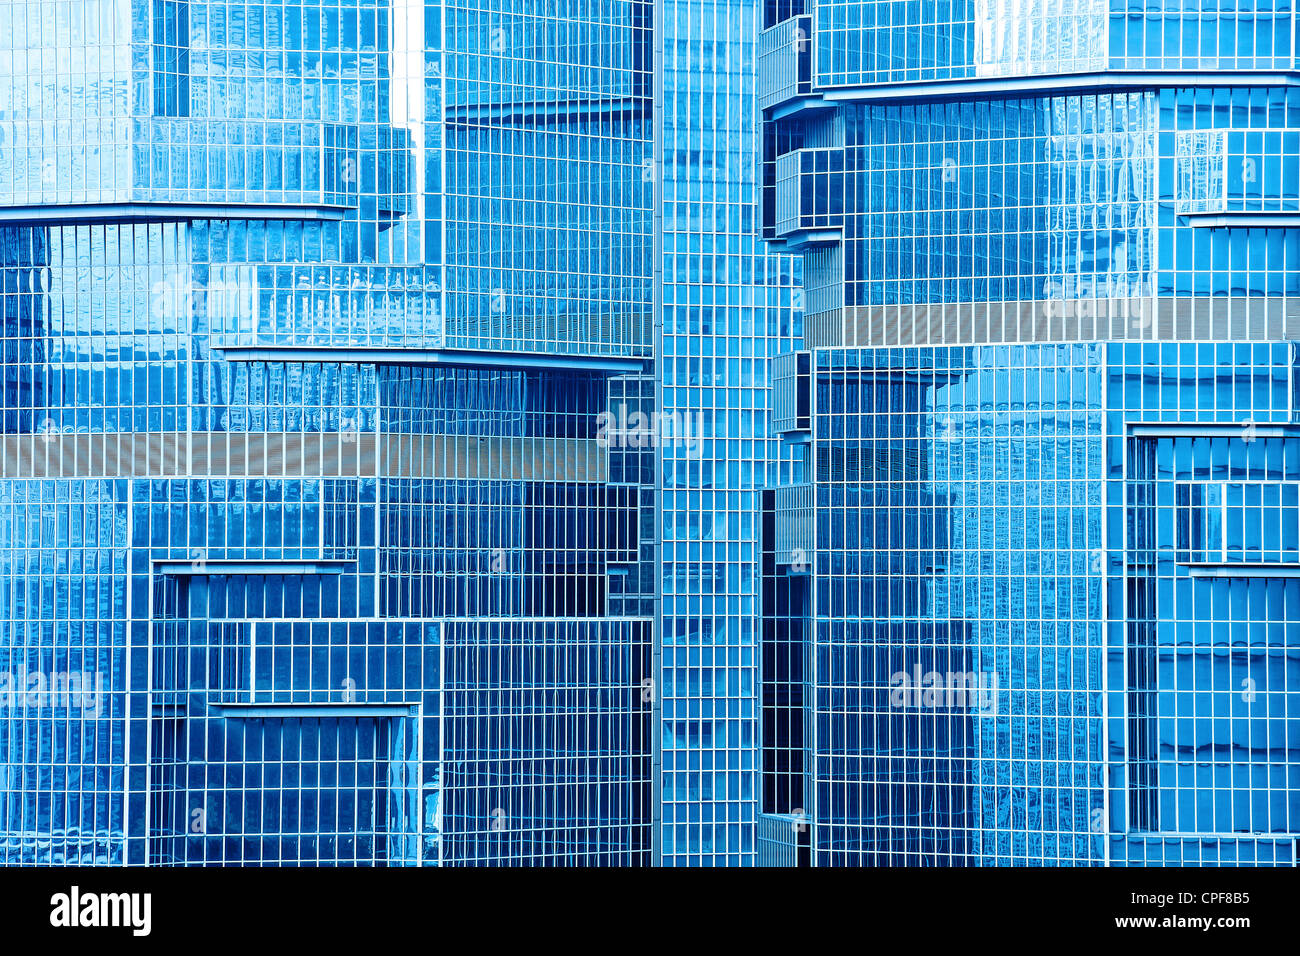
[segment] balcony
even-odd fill
[[[828,107],[812,87],[813,68],[812,15],[805,14],[788,19],[760,34],[757,70],[759,106],[771,120],[786,117],[803,110]]]
[[[776,167],[774,235],[791,249],[796,249],[841,242],[844,221],[845,171],[845,154],[841,149],[817,148],[795,150],[777,158]]]
[[[774,488],[776,564],[786,568],[790,574],[799,575],[812,573],[815,548],[816,507],[814,485],[805,483]]]
[[[776,432],[784,436],[787,442],[799,442],[810,440],[812,424],[812,354],[809,350],[776,355],[772,361],[773,379],[772,388],[774,404],[773,411],[773,426]]]

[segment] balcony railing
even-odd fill
[[[807,245],[837,241],[844,224],[845,158],[843,150],[828,148],[794,150],[776,159],[775,236],[792,245]]]
[[[757,77],[760,109],[768,110],[812,93],[812,15],[801,15],[784,21],[760,34]]]

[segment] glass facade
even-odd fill
[[[662,220],[661,336],[657,356],[661,414],[694,441],[660,441],[661,576],[659,686],[659,861],[664,865],[753,865],[756,856],[758,615],[758,497],[761,489],[788,474],[789,462],[769,426],[769,355],[793,344],[799,318],[798,259],[771,253],[759,238],[756,201],[761,177],[760,131],[753,61],[759,20],[757,7],[746,0],[663,0],[660,11]]]
[[[801,347],[774,361],[773,427],[798,449],[802,475],[763,493],[763,862],[784,865],[1294,865],[1300,800],[1297,745],[1300,566],[1290,554],[1290,459],[1300,452],[1295,385],[1299,249],[1295,167],[1294,14],[1290,3],[1233,4],[820,2],[767,5],[758,80],[765,121],[764,233],[776,246],[803,255],[806,313]]]
[[[462,0],[0,0],[0,864],[677,866],[1295,864],[1300,828],[1300,353],[1300,116],[1294,3],[1103,0]]]
[[[502,2],[109,0],[34,3],[0,2],[0,287],[3,291],[0,532],[0,859],[5,864],[644,864],[650,859],[654,453],[629,439],[626,413],[652,393],[650,18],[646,3],[575,0],[523,15]]]

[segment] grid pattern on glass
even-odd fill
[[[521,10],[499,0],[471,0],[447,6],[447,48],[438,67],[446,77],[444,97],[445,229],[439,241],[446,254],[446,321],[450,343],[463,348],[647,356],[651,355],[651,138],[649,99],[650,4],[642,0],[596,3],[591,0],[564,0],[545,9]]]
[[[808,625],[810,593],[815,557],[813,534],[813,488],[808,483],[763,491],[762,517],[762,641],[761,678],[762,790],[760,808],[763,815],[787,817],[795,835],[805,826],[811,794],[807,792],[807,686],[809,640]],[[763,865],[763,820],[760,816],[759,865]],[[780,850],[781,865],[792,865]],[[782,833],[783,837],[796,842],[794,836]]]
[[[528,101],[546,105],[584,99],[644,98],[649,92],[651,5],[643,0],[562,0],[522,9],[506,0],[459,0],[444,6],[450,38],[446,69],[451,83],[450,102],[455,105],[496,106]]]
[[[1178,176],[1177,210],[1181,214],[1224,212],[1278,213],[1300,211],[1300,195],[1297,181],[1300,177],[1300,130],[1256,127],[1252,129],[1202,130],[1177,134]]]
[[[150,863],[165,865],[389,865],[414,863],[421,822],[415,809],[422,713],[436,715],[440,641],[437,623],[392,620],[240,619],[245,609],[220,600],[220,592],[275,592],[291,586],[287,579],[263,579],[211,573],[170,579],[159,585],[150,636],[151,672],[147,819]],[[267,600],[264,612],[297,615],[304,610],[280,608]],[[370,717],[366,708],[394,704]],[[351,714],[335,714],[330,707],[350,708]]]
[[[1294,473],[1300,446],[1292,398],[1296,353],[1290,344],[1094,344],[894,350],[818,350],[810,484],[793,484],[768,493],[764,520],[775,546],[765,551],[764,658],[766,811],[791,815],[804,798],[816,865],[1163,864],[1290,864],[1300,803],[1292,725],[1300,697],[1292,649],[1297,638]],[[815,532],[804,529],[795,502],[811,488],[816,494]],[[793,700],[807,712],[803,726],[779,712]],[[808,599],[795,600],[806,574],[813,581]]]
[[[189,113],[190,50],[189,0],[153,0],[152,38],[153,70],[153,113],[159,116],[183,116]]]
[[[152,865],[328,866],[398,865],[413,862],[417,827],[409,812],[413,802],[405,793],[408,767],[414,764],[414,720],[398,717],[261,717],[224,720],[208,730],[197,754],[185,721],[157,721],[153,733],[150,861]]]
[[[601,122],[582,116],[542,128],[513,126],[493,118],[468,118],[448,129],[447,170],[448,336],[462,347],[648,356],[650,352],[650,200],[653,184],[647,170],[649,128],[635,107],[625,106]]]
[[[1180,482],[1176,487],[1178,559],[1182,563],[1249,562],[1264,564],[1300,564],[1300,486],[1294,482],[1257,479],[1250,481],[1211,481]]]
[[[357,0],[315,4],[315,17],[303,6],[160,0],[118,0],[111,2],[0,5],[15,48],[0,79],[0,98],[13,105],[0,152],[0,197],[16,205],[136,201],[288,204],[343,209],[382,202],[374,178],[387,185],[405,158],[406,131],[387,126],[387,99],[379,90],[391,77],[389,58],[377,56],[389,32],[387,0]],[[42,62],[40,50],[59,50],[59,61]]]
[[[841,206],[845,243],[843,303],[846,307],[885,303],[1105,299],[1151,294],[1156,226],[1156,98],[1150,92],[1109,96],[846,109],[842,155],[823,163],[845,190],[835,204]],[[806,188],[815,198],[820,188],[811,183]]]
[[[649,863],[651,778],[650,773],[650,621],[610,619],[602,621],[466,621],[448,625],[445,631],[443,727],[444,842],[447,859],[466,865],[644,865]]]
[[[9,865],[35,861],[72,865],[129,863],[125,842],[134,808],[125,790],[130,763],[140,755],[125,733],[130,698],[127,693],[129,612],[122,605],[129,583],[130,514],[126,481],[80,482],[0,481],[0,634],[0,836],[0,861]]]
[[[758,801],[758,668],[759,530],[756,522],[759,493],[792,467],[768,426],[769,386],[768,357],[797,333],[802,311],[797,261],[771,254],[758,238],[757,203],[762,174],[755,78],[749,65],[763,13],[754,3],[673,0],[662,5],[663,36],[656,38],[662,70],[663,328],[658,354],[660,415],[679,423],[690,422],[700,441],[660,441],[661,587],[659,696],[661,753],[659,857],[664,865],[746,865],[755,862]]]
[[[1109,5],[1105,0],[944,0],[936,3],[907,2],[903,0],[834,0],[815,4],[816,70],[818,85],[851,85],[949,79],[978,76],[1016,76],[1079,72],[1106,68],[1108,51]]]
[[[756,74],[759,87],[758,105],[764,110],[798,96],[812,94],[812,18],[808,15],[799,15],[774,23],[769,23],[760,35],[756,63]],[[774,15],[769,3],[768,17]]]
[[[1288,70],[1294,67],[1295,7],[1292,0],[1248,0],[1244,3],[1215,0],[1002,0],[820,0],[814,7],[815,74],[817,86],[853,86],[981,78],[1022,79],[1108,70],[1195,71],[1255,71]]]
[[[3,292],[0,583],[6,626],[0,664],[78,679],[74,703],[0,718],[0,845],[4,862],[447,864],[531,860],[645,863],[648,852],[646,689],[632,677],[648,667],[648,621],[612,615],[647,609],[651,505],[646,454],[600,444],[598,420],[611,398],[606,375],[377,366],[348,351],[355,347],[597,353],[649,357],[648,4],[580,5],[549,17],[498,11],[533,54],[517,76],[476,74],[489,52],[456,30],[441,32],[425,4],[332,0],[309,4],[94,0],[86,3],[0,3],[6,50],[0,57],[0,202],[54,223],[0,227],[0,288]],[[542,657],[625,662],[628,697],[583,677],[572,701],[541,700],[537,735],[524,740],[465,736],[447,759],[440,736],[440,619],[479,615],[581,630],[572,650],[522,657],[500,640],[482,674],[461,671],[460,701],[525,691]],[[444,807],[460,813],[441,789],[469,761],[480,784],[552,761],[551,785],[511,790],[530,815],[528,844],[443,840]],[[250,707],[419,707],[422,715],[257,714]],[[231,350],[282,346],[308,350],[302,361],[247,360]],[[572,764],[554,756],[571,731],[585,735]],[[78,203],[127,203],[122,223]],[[505,293],[529,305],[500,319]]]
[[[802,122],[802,142],[836,143],[792,148],[770,164],[785,178],[771,183],[770,228],[805,253],[810,343],[895,345],[1010,341],[1140,339],[1279,339],[1300,328],[1292,301],[1300,292],[1300,238],[1287,224],[1296,204],[1293,169],[1300,161],[1300,142],[1290,130],[1300,100],[1288,88],[1176,91],[840,108]]]
[[[1125,623],[1112,625],[1111,647],[1124,642],[1127,683],[1116,681],[1120,659],[1111,651],[1111,741],[1125,741],[1128,761],[1124,790],[1112,793],[1111,830],[1128,829],[1112,836],[1112,862],[1135,864],[1291,864],[1300,803],[1292,732],[1300,682],[1291,651],[1296,641],[1296,601],[1300,598],[1289,529],[1291,486],[1300,439],[1290,426],[1295,420],[1293,386],[1296,355],[1291,344],[1202,343],[1109,347],[1108,382],[1112,460],[1124,462],[1125,494],[1111,496],[1112,540],[1124,541],[1124,552],[1107,554],[1110,575],[1123,574]],[[1168,435],[1125,432],[1126,421],[1177,424]]]
[[[1103,435],[1101,353],[1098,346],[817,352],[813,466],[816,524],[805,686],[812,738],[807,744],[813,855],[819,865],[961,865],[1016,862],[1069,863],[1100,859],[1104,844],[1092,828],[1092,812],[1102,806],[1103,727],[1095,718],[1100,697],[1104,626],[1102,581],[1085,560],[1100,543]]]
[[[806,449],[808,478],[779,486],[764,505],[774,544],[764,549],[764,807],[773,823],[803,795],[814,863],[1283,864],[1294,861],[1295,747],[1287,735],[1296,677],[1290,671],[1293,565],[1290,473],[1295,397],[1296,259],[1294,92],[1264,75],[1252,86],[1149,87],[1137,93],[1054,95],[1077,82],[1054,72],[1291,70],[1294,4],[989,2],[966,4],[828,3],[815,6],[816,84],[851,85],[990,78],[942,98],[937,88],[912,87],[898,103],[787,105],[765,124],[764,229],[804,255],[809,350],[780,360],[775,427]],[[800,354],[816,364],[812,427],[796,423]],[[817,507],[811,533],[795,501],[812,490]],[[792,849],[768,832],[767,853],[788,866]],[[813,577],[807,609],[798,596],[804,573]],[[806,712],[802,728],[789,715],[792,700]],[[791,549],[811,540],[802,569]],[[1019,92],[994,97],[1003,79]]]

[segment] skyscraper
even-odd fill
[[[646,3],[572,0],[525,12],[506,2],[61,0],[0,3],[0,278],[4,295],[0,590],[0,861],[11,864],[635,864],[649,862],[654,454],[624,424],[652,393],[650,18]]]
[[[658,861],[665,865],[753,865],[758,801],[758,496],[763,487],[788,478],[789,457],[769,428],[769,357],[795,342],[799,309],[798,259],[769,252],[759,235],[760,129],[753,64],[759,8],[745,0],[665,0],[660,9],[657,68],[661,89],[657,140],[662,171],[660,312],[662,323],[657,360],[660,413],[696,441],[660,440],[662,592],[659,623],[660,756]]]
[[[802,478],[765,492],[762,862],[821,865],[1156,864],[1294,864],[1300,812],[1296,718],[1300,711],[1300,472],[1300,417],[1295,382],[1300,254],[1300,97],[1296,88],[1295,7],[1287,0],[1239,5],[1109,2],[768,3],[758,69],[765,123],[764,234],[803,257],[806,306],[802,347],[776,360],[774,427],[801,450]]]
[[[1294,4],[1116,0],[466,0],[0,0],[0,865],[714,865],[1295,864],[1300,833],[1300,354],[1300,113]]]

